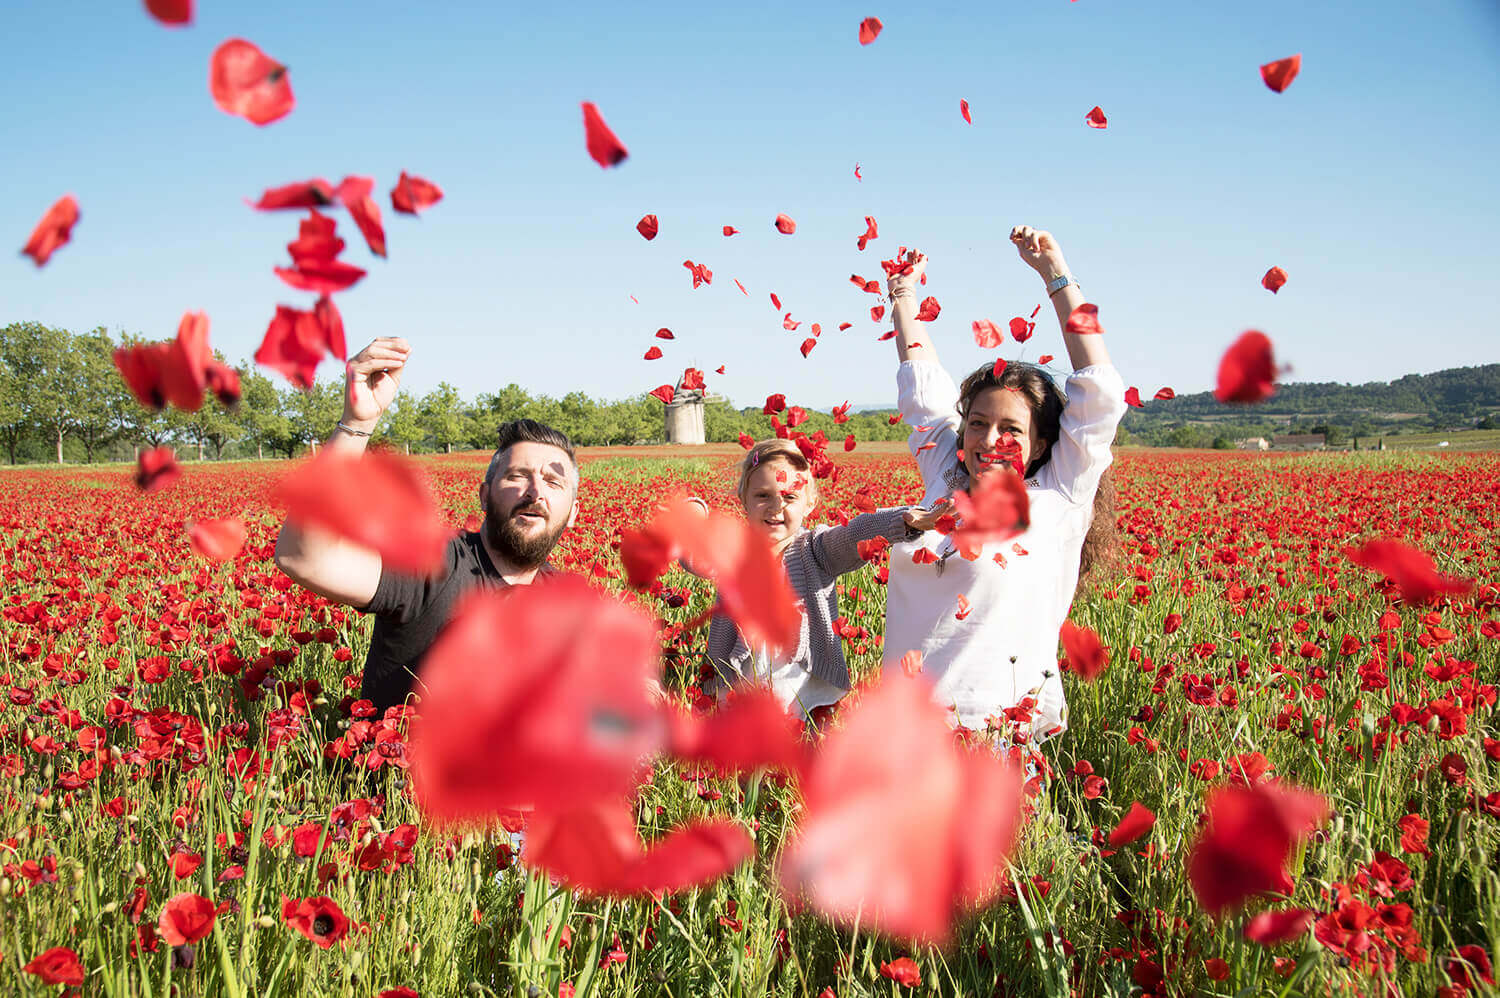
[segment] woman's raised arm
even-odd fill
[[[893,274],[888,280],[891,317],[895,327],[898,358],[902,363],[911,360],[938,363],[937,353],[923,322],[916,317],[919,311],[916,292],[927,263],[926,256],[913,250],[908,257],[911,265],[909,272]]]
[[[1067,331],[1068,319],[1076,308],[1086,302],[1077,282],[1071,279],[1071,273],[1056,239],[1049,232],[1026,226],[1016,226],[1009,235],[1023,261],[1036,270],[1044,282],[1050,284],[1067,276],[1069,282],[1049,295],[1057,315],[1070,361],[1074,370],[1099,365],[1110,365],[1110,357],[1101,335],[1071,333]]]

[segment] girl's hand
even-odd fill
[[[927,264],[927,257],[915,250],[911,250],[907,258],[912,264],[910,273],[892,275],[888,280],[888,295],[893,298],[900,294],[914,294],[916,289],[919,285]]]
[[[923,531],[934,529],[938,522],[943,516],[952,514],[954,507],[954,503],[950,496],[941,500],[933,505],[931,509],[923,510],[919,508],[907,511],[903,514],[903,518],[908,527]]]
[[[1021,259],[1048,281],[1069,272],[1059,245],[1051,233],[1024,225],[1013,228],[1009,239],[1015,244]]]

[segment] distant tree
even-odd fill
[[[400,389],[394,398],[392,405],[385,415],[381,432],[393,445],[401,447],[404,454],[410,454],[412,445],[421,443],[425,434],[420,402],[408,391]]]
[[[98,450],[115,438],[121,431],[126,406],[138,405],[121,378],[113,360],[115,344],[106,329],[99,327],[88,333],[73,337],[73,349],[78,355],[81,376],[74,405],[76,432],[84,446],[86,461],[92,463]]]
[[[1475,429],[1486,430],[1492,430],[1496,428],[1495,420],[1489,415],[1484,415],[1475,425]]]
[[[427,435],[431,437],[436,445],[451,453],[453,444],[463,441],[465,433],[464,404],[456,388],[445,380],[421,399],[420,406],[422,423]]]
[[[315,453],[320,442],[334,430],[344,403],[342,382],[320,381],[304,392],[291,387],[280,395],[281,402],[290,424],[293,449],[297,444],[304,443]],[[293,456],[294,449],[287,454]]]
[[[0,438],[7,450],[9,461],[12,465],[17,464],[17,450],[29,428],[28,411],[23,398],[26,372],[30,361],[21,355],[25,347],[24,338],[16,332],[16,326],[0,327]]]
[[[27,421],[54,444],[57,463],[63,463],[63,439],[78,425],[79,391],[84,379],[84,360],[82,354],[73,349],[73,337],[65,330],[50,328],[34,322],[14,323],[6,329],[7,352],[15,351],[12,359],[18,383],[24,388],[20,394]]]
[[[241,394],[240,402],[231,415],[238,425],[242,436],[255,446],[257,459],[264,459],[264,449],[269,446],[273,451],[286,451],[288,458],[296,451],[290,418],[284,410],[280,393],[271,379],[247,363],[240,368]]]

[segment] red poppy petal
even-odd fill
[[[1153,398],[1159,400],[1171,400],[1175,398],[1175,391],[1169,387],[1163,387],[1154,394]]]
[[[1272,90],[1280,94],[1286,89],[1300,72],[1302,58],[1300,53],[1290,57],[1262,65],[1260,71],[1264,82]]]
[[[167,487],[175,482],[181,476],[181,470],[176,461],[175,453],[171,447],[163,445],[153,449],[143,450],[138,456],[135,483],[142,492],[151,493]]]
[[[1138,408],[1142,408],[1143,404],[1140,398],[1138,387],[1131,386],[1126,389],[1124,396],[1124,400],[1127,405]]]
[[[737,690],[726,704],[709,715],[675,712],[669,718],[670,729],[668,751],[679,760],[706,763],[726,769],[747,770],[767,765],[791,772],[799,772],[806,762],[800,723],[791,717],[776,696],[766,689],[753,688]]]
[[[883,29],[882,23],[878,18],[868,17],[861,21],[858,31],[858,40],[861,45],[867,45],[874,41]]]
[[[801,354],[806,358],[818,342],[815,338],[808,338],[803,341],[800,347]]]
[[[1086,114],[1086,123],[1091,127],[1098,129],[1103,129],[1107,127],[1107,119],[1103,111],[1099,106],[1095,106]]]
[[[726,237],[732,236],[738,233],[738,230],[731,226],[726,225],[722,227],[722,234]]]
[[[1108,839],[1111,847],[1118,848],[1138,840],[1150,832],[1156,821],[1156,814],[1137,801],[1132,803],[1127,813],[1110,833]]]
[[[350,213],[364,236],[372,253],[382,257],[386,257],[386,242],[379,208],[371,195],[374,184],[372,177],[346,177],[336,190],[336,195]]]
[[[665,404],[671,404],[675,396],[675,390],[673,386],[669,384],[664,384],[647,393],[657,398]]]
[[[659,231],[659,221],[656,215],[652,214],[648,214],[643,216],[637,224],[636,228],[640,235],[648,241],[653,240],[657,235]]]
[[[652,346],[645,352],[644,359],[648,361],[661,358],[663,354],[662,350],[656,346]]]
[[[973,321],[971,327],[974,339],[977,345],[984,349],[994,349],[1002,344],[1004,337],[1002,333],[993,321],[986,319]]]
[[[150,14],[163,24],[174,26],[190,24],[192,19],[193,9],[193,0],[145,0],[145,5]]]
[[[211,57],[209,88],[216,105],[227,113],[242,117],[259,126],[271,123],[290,113],[295,102],[286,68],[269,57],[253,44],[242,39],[229,39],[216,49]]]
[[[1102,334],[1103,330],[1098,320],[1098,306],[1086,303],[1074,309],[1067,320],[1065,327],[1066,332],[1074,334],[1087,335]]]
[[[1247,404],[1261,401],[1273,395],[1276,372],[1271,341],[1262,332],[1251,330],[1244,333],[1230,346],[1221,359],[1214,393],[1219,402]]]
[[[942,308],[935,297],[929,296],[922,301],[918,312],[916,316],[917,321],[930,322],[935,320],[939,315]]]
[[[1244,938],[1264,946],[1276,945],[1305,935],[1316,913],[1305,909],[1290,909],[1279,911],[1264,911],[1250,918],[1243,929]]]
[[[967,489],[954,492],[955,512],[960,522],[952,536],[960,551],[977,553],[985,544],[1009,539],[1023,532],[1029,525],[1029,497],[1020,475],[1002,469],[980,475]]]
[[[960,99],[960,111],[962,116],[966,123],[972,123],[970,109],[968,101],[965,99]]]
[[[627,158],[628,152],[615,134],[604,121],[596,105],[591,102],[581,102],[583,115],[587,150],[590,156],[603,168],[615,166]]]
[[[1287,280],[1287,274],[1281,267],[1276,266],[1269,269],[1262,278],[1262,286],[1273,293],[1277,293]]]
[[[303,261],[293,268],[273,268],[274,272],[286,283],[295,288],[320,294],[328,294],[349,288],[366,274],[365,270],[338,260],[308,260]]]
[[[267,189],[253,206],[258,210],[298,209],[324,207],[333,203],[334,193],[332,186],[325,180],[315,178],[308,181],[292,183],[276,188]]]
[[[775,220],[775,227],[780,233],[788,235],[795,233],[797,227],[795,221],[785,214],[778,214]]]
[[[219,520],[204,520],[194,523],[189,529],[189,540],[191,548],[197,553],[213,561],[226,561],[238,554],[245,541],[246,527],[238,517]]]
[[[72,195],[65,195],[51,206],[36,227],[23,248],[22,253],[32,257],[37,267],[45,265],[56,250],[70,241],[72,229],[79,219],[78,205]]]
[[[1109,662],[1109,652],[1093,629],[1076,625],[1066,620],[1061,624],[1060,637],[1067,660],[1069,670],[1086,682],[1092,682],[1104,672]]]
[[[1391,539],[1372,539],[1357,547],[1349,547],[1344,550],[1345,555],[1357,565],[1380,573],[1393,583],[1403,600],[1416,604],[1430,603],[1443,594],[1462,595],[1472,590],[1474,585],[1473,580],[1439,574],[1432,558],[1422,551]]]
[[[396,185],[390,193],[393,210],[402,213],[415,215],[443,199],[443,192],[438,186],[422,178],[409,175],[403,169]]]

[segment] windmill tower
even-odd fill
[[[706,403],[723,401],[723,396],[709,395],[699,389],[684,389],[679,378],[672,402],[664,407],[664,428],[667,443],[677,445],[703,445],[706,441],[705,421]]]

